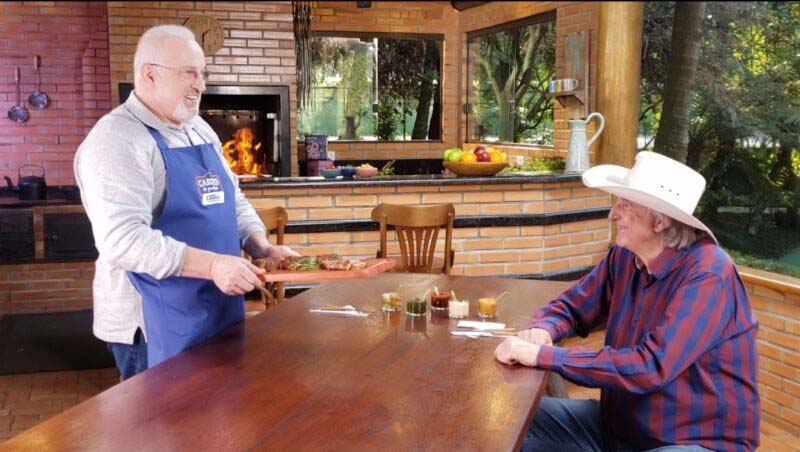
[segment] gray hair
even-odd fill
[[[691,226],[678,221],[662,213],[651,210],[651,217],[654,222],[659,221],[665,222],[669,225],[660,232],[662,243],[667,247],[672,247],[678,249],[686,248],[692,244],[697,240],[704,236],[704,232],[697,230]]]
[[[135,83],[139,81],[141,69],[144,64],[158,62],[162,53],[163,37],[174,37],[192,41],[196,41],[194,33],[187,28],[179,25],[159,25],[148,29],[140,38],[138,42],[134,57],[134,79]]]

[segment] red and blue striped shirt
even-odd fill
[[[752,312],[746,291],[731,258],[711,240],[703,239],[684,249],[667,248],[646,268],[637,265],[635,254],[624,248],[614,245],[601,263],[577,283],[534,314],[531,327],[547,329],[554,341],[576,334],[585,337],[596,327],[606,326],[605,346],[599,350],[542,346],[537,366],[552,370],[580,385],[601,388],[601,405],[604,415],[604,428],[618,439],[643,448],[653,448],[670,444],[697,444],[710,449],[724,451],[754,450],[759,442],[760,403],[757,388],[757,361],[756,338],[758,324]]]

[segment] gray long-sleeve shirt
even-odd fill
[[[94,334],[104,341],[131,344],[137,328],[145,332],[140,296],[134,289],[125,272],[145,273],[159,279],[179,275],[184,261],[187,245],[152,229],[151,225],[163,210],[166,194],[166,171],[162,155],[144,124],[159,130],[169,148],[189,146],[209,142],[213,144],[236,189],[235,201],[239,236],[242,243],[253,233],[264,230],[263,224],[238,187],[238,181],[221,154],[221,143],[212,128],[199,115],[178,127],[160,121],[132,92],[127,101],[100,119],[79,147],[74,160],[74,170],[86,212],[91,222],[96,246],[99,252],[93,286],[94,310]]]

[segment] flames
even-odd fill
[[[222,147],[222,151],[229,165],[235,174],[241,175],[246,174],[251,174],[255,175],[264,173],[264,167],[256,161],[256,154],[261,147],[261,142],[255,142],[255,137],[253,132],[250,128],[244,127],[237,130],[234,134],[232,139],[224,143]]]

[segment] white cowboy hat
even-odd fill
[[[708,233],[711,238],[717,241],[710,229],[692,215],[705,188],[706,182],[702,175],[685,165],[661,154],[645,151],[637,153],[634,166],[630,169],[615,165],[598,165],[584,172],[582,176],[583,182],[587,187],[599,189],[641,205],[668,216],[680,222]]]

